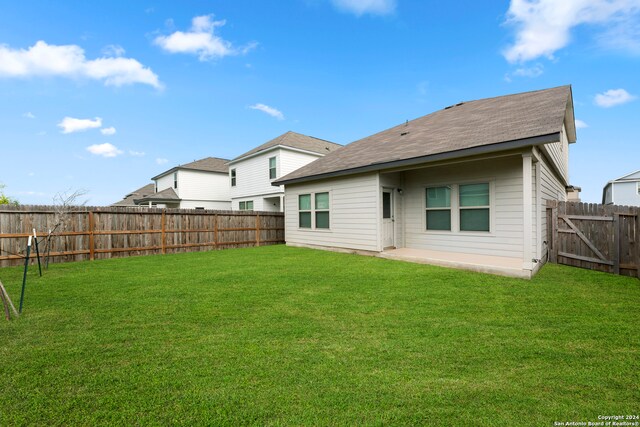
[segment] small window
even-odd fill
[[[640,182],[637,182],[637,194],[640,195]]]
[[[382,203],[383,209],[383,219],[390,219],[391,217],[391,193],[386,191],[382,193],[383,197]]]
[[[236,169],[231,169],[230,173],[231,179],[231,185],[232,187],[236,186]]]
[[[316,220],[315,228],[330,229],[329,206],[329,192],[323,193],[315,193],[315,222]]]
[[[273,157],[269,158],[269,178],[271,179],[275,179],[277,174],[276,163],[276,157]]]
[[[425,196],[426,198],[426,229],[428,230],[451,231],[451,186],[442,186],[440,187],[435,187],[427,188]]]
[[[299,228],[311,228],[311,194],[303,194],[298,196],[299,223]]]
[[[489,183],[479,183],[475,184],[459,185],[459,192],[460,216],[460,231],[484,231],[488,232],[490,229],[490,206]]]
[[[239,204],[239,210],[253,210],[253,201],[240,201]]]
[[[173,176],[174,180],[174,189],[177,189],[178,187],[178,176],[177,172],[174,172]]]
[[[206,208],[202,207],[195,207],[195,210],[203,210]]]

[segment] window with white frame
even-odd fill
[[[174,188],[177,189],[178,187],[178,176],[177,172],[174,172],[173,176],[174,182]]]
[[[239,210],[253,210],[254,207],[253,202],[252,200],[248,201],[240,201],[239,204]]]
[[[298,196],[299,228],[318,229],[330,229],[330,199],[328,191],[316,193],[302,194]]]
[[[269,159],[269,179],[275,179],[277,175],[277,159],[276,157],[272,157],[270,158]]]
[[[475,183],[448,185],[429,187],[425,188],[425,227],[427,231],[477,232],[489,232],[491,223],[490,182]]]
[[[231,185],[232,187],[236,186],[236,169],[231,169],[230,171],[230,175]]]
[[[459,185],[459,217],[460,231],[481,231],[490,232],[490,196],[489,183],[475,183],[471,184]]]
[[[330,222],[329,207],[329,192],[325,192],[321,193],[315,193],[315,228],[325,229],[329,229]]]
[[[637,182],[637,194],[640,195],[640,182]]]
[[[426,229],[430,230],[451,231],[451,186],[441,186],[439,187],[431,187],[426,189]]]

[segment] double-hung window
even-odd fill
[[[269,179],[275,179],[277,175],[277,159],[276,157],[272,157],[270,158],[269,159]]]
[[[431,187],[426,189],[426,229],[430,230],[451,231],[451,186],[441,186],[439,187]]]
[[[239,210],[253,210],[253,201],[240,201],[239,204]]]
[[[312,224],[311,199],[311,194],[302,194],[298,196],[299,216],[299,228],[311,228]]]
[[[178,176],[177,172],[174,172],[173,176],[174,184],[174,189],[177,189],[178,187]]]
[[[236,169],[231,169],[230,172],[231,185],[232,187],[236,186]]]
[[[459,209],[460,231],[490,231],[490,194],[489,183],[478,183],[474,184],[459,185]]]
[[[318,193],[302,194],[298,196],[299,226],[301,228],[330,229],[330,200],[328,191]]]

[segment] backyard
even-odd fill
[[[29,273],[23,317],[0,324],[0,424],[115,425],[181,424],[262,425],[444,424],[449,425],[553,425],[554,421],[597,421],[599,415],[639,414],[640,404],[640,280],[550,264],[530,281],[367,257],[279,246],[264,247],[50,265],[41,279],[33,267]],[[0,277],[16,305],[20,297],[21,268],[0,268]]]

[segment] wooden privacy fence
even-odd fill
[[[66,262],[138,255],[198,251],[284,243],[284,217],[283,213],[173,209],[153,209],[98,207],[75,207],[67,212],[63,226],[59,226],[51,239],[50,256],[51,262]],[[0,210],[0,267],[23,263],[27,237],[36,229],[41,252],[49,230],[54,228],[60,217],[54,206],[2,206]]]
[[[547,242],[549,242],[549,261],[557,263],[640,278],[640,247],[637,234],[640,230],[640,207],[549,201],[547,205]]]

